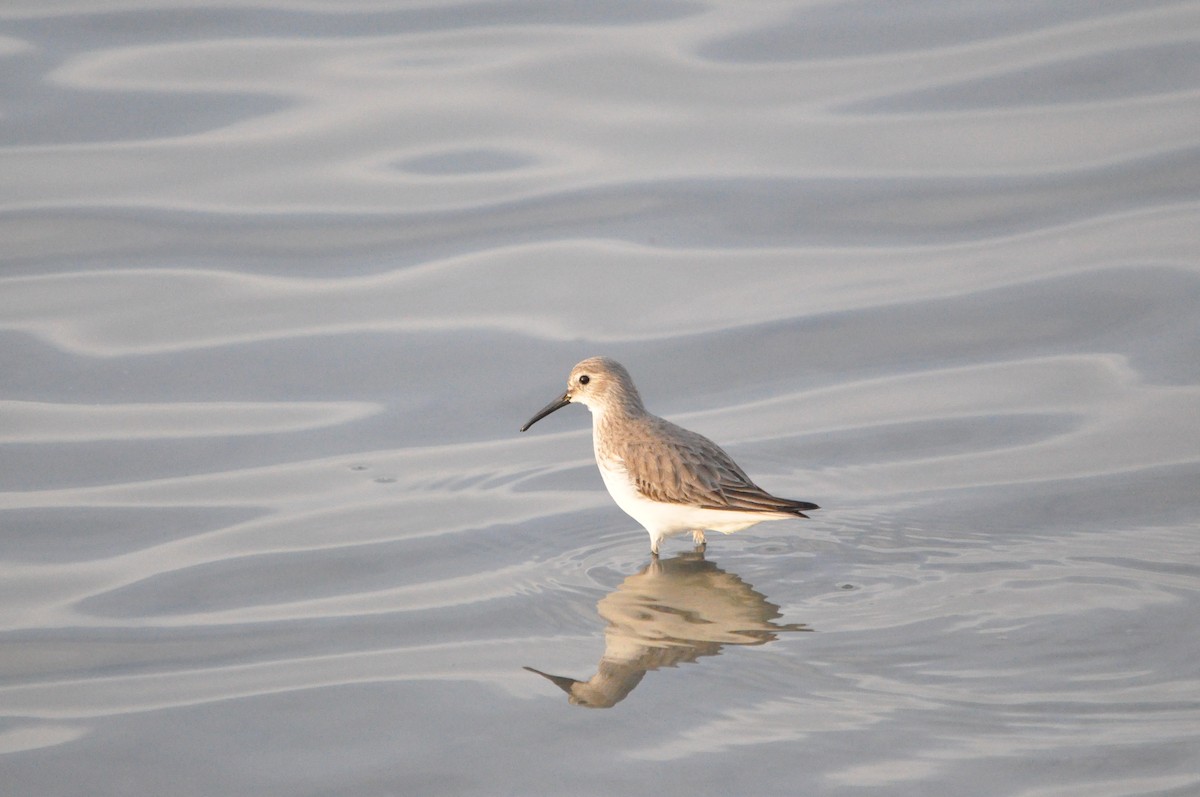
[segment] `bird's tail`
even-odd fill
[[[819,509],[821,508],[814,503],[788,499],[784,499],[787,506],[780,508],[785,512],[794,516],[802,518],[808,518],[809,516],[803,513],[807,511]]]

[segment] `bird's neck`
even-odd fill
[[[592,422],[594,434],[602,434],[613,426],[634,421],[645,415],[645,410],[637,403],[614,403],[592,409]]]

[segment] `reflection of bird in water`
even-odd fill
[[[596,708],[609,708],[624,699],[639,683],[647,671],[693,661],[704,656],[717,655],[724,645],[758,645],[775,640],[779,631],[808,631],[812,629],[800,624],[777,625],[770,621],[781,616],[779,609],[739,577],[724,571],[695,551],[667,560],[654,560],[640,572],[629,577],[596,605],[600,616],[609,622],[605,632],[605,651],[595,675],[586,681],[551,675],[529,667],[525,668],[552,681],[567,693],[572,704]]]

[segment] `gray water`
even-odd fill
[[[5,1],[0,14],[0,782],[10,795],[965,795],[1183,797],[1200,789],[1200,2],[1142,0],[981,2],[333,2]],[[561,391],[572,363],[601,353],[628,366],[651,410],[716,439],[769,491],[821,504],[811,521],[769,523],[711,541],[703,558],[678,538],[652,563],[646,533],[612,504],[592,463],[587,412],[568,407],[521,435],[517,427]],[[561,689],[590,688],[573,706]]]

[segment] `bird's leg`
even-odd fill
[[[702,553],[706,550],[706,541],[704,529],[694,529],[692,533],[695,550]]]

